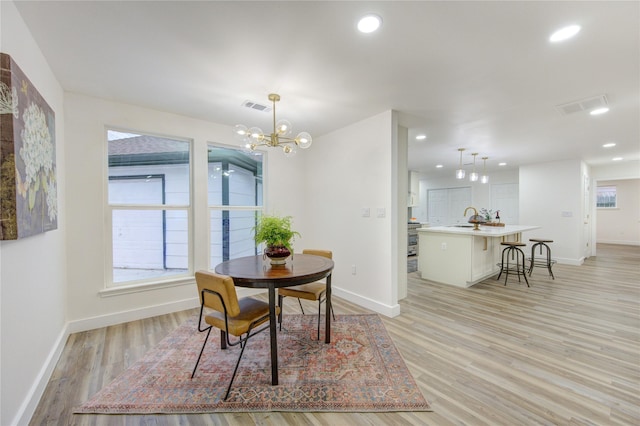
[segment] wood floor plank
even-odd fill
[[[432,406],[434,412],[404,413],[234,413],[187,415],[74,415],[71,410],[108,383],[188,318],[197,314],[197,310],[190,310],[75,334],[69,337],[62,355],[31,421],[31,425],[244,425],[515,425],[640,425],[640,246],[599,245],[598,256],[587,259],[582,266],[554,265],[555,281],[541,268],[535,269],[528,286],[511,276],[507,283],[490,278],[470,288],[462,289],[422,280],[418,272],[409,273],[408,297],[400,302],[402,314],[395,318],[381,317],[389,333],[401,353],[421,390]],[[358,314],[370,311],[336,297],[334,303],[335,314]],[[301,313],[297,303],[287,300],[285,313]],[[317,314],[317,304],[305,303],[305,313]]]

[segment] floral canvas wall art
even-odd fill
[[[57,229],[57,188],[55,152],[55,113],[9,55],[0,52],[0,240],[13,240]]]

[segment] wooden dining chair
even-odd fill
[[[241,359],[249,338],[267,329],[268,325],[261,327],[265,322],[269,323],[269,304],[265,302],[249,297],[238,299],[234,283],[231,277],[206,271],[198,271],[195,275],[201,306],[198,327],[199,332],[207,332],[204,342],[191,376],[193,378],[213,327],[220,329],[221,333],[221,348],[225,349],[229,346],[241,345],[241,350],[225,395],[224,400],[227,399]],[[237,336],[238,339],[232,342],[229,335]],[[205,314],[205,307],[212,311]],[[276,306],[276,314],[279,314],[279,308]],[[203,326],[203,318],[208,326]]]
[[[282,327],[282,312],[283,302],[285,297],[293,297],[297,298],[302,312],[304,316],[304,310],[301,301],[303,299],[314,301],[318,301],[318,324],[317,339],[320,339],[321,304],[326,300],[326,283],[322,282],[315,282],[296,286],[278,288],[278,305],[280,308],[280,312],[278,317],[280,328]],[[301,253],[306,254],[321,256],[332,259],[332,251],[315,249],[306,249]],[[331,305],[331,310],[334,321],[335,321],[335,316],[333,312],[333,308]]]

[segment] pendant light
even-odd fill
[[[477,153],[472,153],[473,159],[473,171],[470,175],[470,181],[474,182],[478,180],[479,176],[475,168],[476,160],[476,156],[479,154]]]
[[[489,181],[489,177],[486,173],[486,160],[489,158],[487,157],[482,157],[483,161],[483,173],[480,179],[481,183],[484,184],[488,183]]]
[[[458,150],[460,153],[460,163],[459,168],[460,169],[456,170],[456,178],[459,179],[463,179],[465,176],[465,171],[462,167],[462,152],[466,149],[464,148],[458,148]]]

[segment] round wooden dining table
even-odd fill
[[[270,324],[270,339],[272,378],[272,385],[278,385],[277,329],[276,324],[276,289],[279,288],[314,282],[326,277],[326,290],[325,315],[326,319],[325,332],[325,343],[330,343],[331,325],[331,276],[334,265],[333,261],[326,257],[307,254],[293,254],[284,265],[272,266],[268,258],[264,259],[262,255],[245,257],[229,260],[219,264],[215,268],[216,273],[232,277],[236,286],[240,287],[268,289]]]

